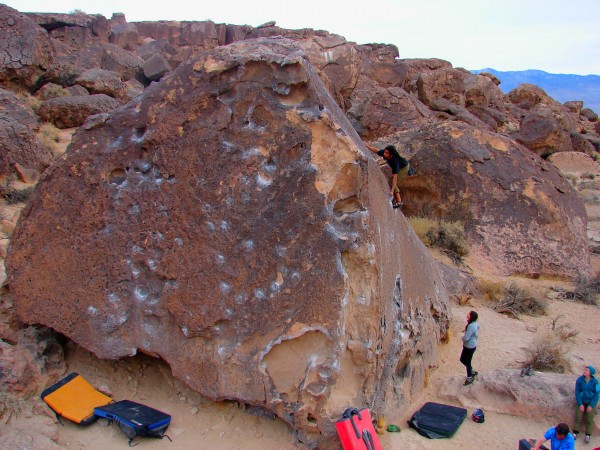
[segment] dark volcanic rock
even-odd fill
[[[120,24],[111,27],[109,35],[109,41],[110,43],[129,51],[135,51],[138,46],[139,36],[138,30],[135,24],[128,23],[124,24]]]
[[[520,124],[520,130],[516,137],[517,141],[536,153],[541,156],[547,156],[555,152],[566,151],[572,151],[573,147],[571,142],[570,135],[563,127],[554,113],[547,108],[534,108],[525,115]]]
[[[419,216],[438,217],[462,222],[468,235],[472,253],[485,265],[480,268],[501,275],[546,275],[576,278],[581,274],[589,274],[591,270],[586,235],[586,212],[582,200],[554,167],[523,147],[502,136],[457,123],[444,123],[403,133],[402,141],[416,153],[410,161],[417,169],[417,175],[404,181],[407,213]]]
[[[36,139],[35,131],[39,126],[38,120],[32,109],[15,95],[8,91],[0,89],[0,176],[14,174],[14,165],[19,164],[24,167],[36,170],[40,172],[50,165],[52,158],[51,152],[40,144]]]
[[[94,95],[60,97],[54,98],[43,102],[38,112],[39,116],[45,121],[52,122],[56,127],[64,129],[81,126],[89,116],[112,111],[121,104],[115,99],[104,94],[96,94]]]
[[[28,87],[33,85],[37,79],[50,65],[54,56],[54,50],[47,32],[36,24],[32,19],[7,6],[0,4],[0,40],[1,44],[0,49],[0,82],[12,81]]]
[[[386,179],[295,43],[284,39],[264,39],[223,46],[179,67],[169,78],[148,88],[142,97],[108,115],[98,116],[77,132],[66,154],[39,183],[13,237],[6,267],[18,314],[25,322],[44,322],[104,358],[117,358],[143,351],[167,359],[176,376],[211,399],[232,399],[267,408],[299,430],[301,439],[312,445],[323,436],[335,435],[334,422],[347,405],[370,405],[378,413],[390,413],[413,398],[423,386],[425,368],[436,360],[437,342],[448,326],[447,297],[436,265],[399,212],[388,203]]]
[[[144,75],[147,79],[151,81],[155,81],[159,80],[166,74],[171,71],[168,61],[159,54],[156,54],[146,60],[142,67]]]
[[[445,68],[433,71],[420,73],[417,82],[418,94],[421,101],[427,105],[431,105],[437,99],[442,98],[464,108],[466,99],[465,91],[466,87],[464,82],[473,75],[463,69]]]
[[[413,95],[398,87],[392,87],[384,88],[370,78],[361,77],[348,101],[350,106],[347,113],[355,128],[364,140],[373,140],[403,130],[409,129],[431,117],[431,111]]]

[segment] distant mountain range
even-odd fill
[[[499,86],[502,92],[506,93],[523,83],[533,84],[543,89],[552,98],[562,103],[573,100],[580,100],[584,102],[584,108],[589,108],[600,115],[600,76],[596,75],[589,75],[585,76],[568,74],[553,74],[538,70],[510,71],[504,72],[489,68],[470,71],[476,74],[483,72],[487,72],[496,76],[502,82]]]

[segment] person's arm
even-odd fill
[[[545,438],[541,438],[536,440],[535,445],[533,448],[532,446],[532,450],[540,450],[541,446],[548,440]]]
[[[596,408],[596,406],[600,398],[599,382],[596,378],[596,382],[594,387],[595,393],[594,397],[591,400],[588,407],[588,411],[591,411]]]
[[[394,194],[394,188],[396,187],[398,175],[397,173],[393,173],[392,176],[391,182],[391,186],[390,195],[393,196]]]
[[[365,143],[365,147],[371,151],[372,152],[377,153],[375,152],[379,151],[379,149],[370,145],[366,144]]]
[[[464,343],[468,341],[471,337],[473,334],[475,330],[475,328],[474,326],[470,326],[475,322],[471,322],[471,323],[467,325],[466,329],[462,338],[463,342]]]
[[[576,382],[575,389],[575,395],[576,401],[579,407],[581,408],[583,403],[581,398],[582,394],[580,383],[580,378],[578,378]]]

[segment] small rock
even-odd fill
[[[192,407],[190,410],[190,414],[193,416],[197,415],[199,411],[199,408],[197,407]]]
[[[537,326],[533,325],[527,325],[526,328],[526,330],[533,333],[537,332]]]

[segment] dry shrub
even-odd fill
[[[63,87],[59,85],[55,84],[48,84],[44,86],[44,98],[46,99],[62,97],[69,96],[69,92]]]
[[[586,304],[594,305],[598,305],[598,296],[600,293],[600,272],[590,279],[581,275],[580,275],[576,284],[575,290],[573,293],[573,300]]]
[[[558,338],[562,341],[566,341],[572,339],[579,334],[579,331],[573,330],[569,324],[565,323],[559,323],[564,316],[563,315],[559,315],[552,319],[550,325],[551,323],[551,329]]]
[[[502,291],[502,295],[499,301],[493,308],[497,312],[516,318],[523,314],[533,316],[546,314],[546,302],[530,290],[525,288],[521,288],[513,283]]]
[[[432,229],[436,228],[439,222],[435,220],[427,218],[421,217],[408,217],[407,219],[412,228],[417,235],[424,244],[428,247],[432,246],[427,236],[428,232]]]
[[[17,189],[11,185],[12,178],[6,178],[0,185],[0,196],[2,196],[9,205],[20,203],[26,203],[30,196],[34,188],[33,186],[29,186],[22,188]]]
[[[47,148],[51,150],[54,155],[60,154],[62,150],[60,137],[62,131],[52,124],[45,121],[40,127],[37,133],[37,137],[40,143]]]
[[[477,289],[481,292],[484,299],[495,302],[501,300],[505,287],[505,283],[496,281],[481,279],[477,280]]]
[[[432,219],[415,217],[409,217],[409,222],[416,234],[423,242],[426,246],[439,248],[444,253],[452,259],[455,264],[459,264],[462,260],[470,252],[467,244],[463,224],[459,222],[452,222],[440,221]]]
[[[558,297],[562,299],[574,301],[585,304],[598,306],[598,297],[600,293],[600,272],[593,277],[589,278],[581,274],[580,274],[576,283],[574,291],[570,291],[560,288],[553,288],[554,291],[558,292]]]
[[[13,91],[15,95],[26,103],[36,114],[40,107],[42,102],[41,100],[35,97],[28,92],[22,88],[17,88]]]
[[[569,370],[569,364],[566,358],[566,349],[559,337],[558,338],[555,333],[549,333],[538,336],[530,348],[526,350],[527,356],[524,362],[524,367],[530,367],[535,370],[556,372],[560,373],[564,373]]]

